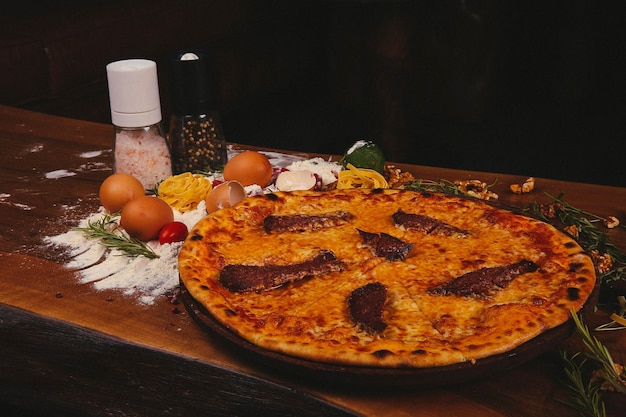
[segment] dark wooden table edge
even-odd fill
[[[351,412],[307,393],[237,371],[187,357],[135,344],[63,321],[47,318],[26,310],[0,303],[0,339],[3,343],[0,364],[0,402],[27,415],[66,416],[99,416],[122,415],[145,416],[165,415],[176,416],[202,415],[227,416],[293,416],[296,409],[299,416],[355,416]]]

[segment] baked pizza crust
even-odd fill
[[[384,190],[336,190],[324,192],[302,191],[250,197],[234,207],[214,212],[202,220],[192,229],[179,254],[180,279],[191,295],[221,324],[250,343],[284,354],[324,363],[392,368],[405,367],[423,368],[470,362],[508,351],[569,320],[571,310],[578,311],[592,292],[596,278],[592,261],[572,238],[541,221],[492,206],[483,201],[441,194],[388,189]],[[331,251],[345,266],[343,270],[300,279],[269,289],[234,292],[220,284],[220,275],[226,265],[290,265],[310,259],[321,250]],[[437,294],[431,290],[473,271],[513,264],[525,259],[537,265],[537,271],[523,273],[485,295]],[[381,333],[368,332],[351,317],[347,301],[354,289],[374,282],[382,283],[387,291],[382,317],[387,325]],[[318,215],[346,211],[353,215],[348,222],[315,230],[266,232],[263,220],[269,216]],[[391,260],[376,255],[364,242],[359,230],[375,233],[385,233],[410,244],[411,250],[403,259]],[[450,234],[426,233],[397,226],[392,216],[400,209],[404,212],[428,216],[465,233]]]

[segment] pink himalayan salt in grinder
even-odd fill
[[[129,59],[109,63],[106,67],[108,83],[112,122],[115,128],[115,135],[113,148],[114,156],[113,169],[115,173],[125,173],[133,175],[141,182],[145,189],[153,189],[161,181],[172,175],[170,152],[161,123],[162,119],[156,62],[144,59]]]

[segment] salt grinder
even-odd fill
[[[172,114],[170,122],[169,139],[172,158],[172,166],[174,174],[185,172],[206,171],[210,172],[220,170],[227,161],[227,151],[226,144],[218,113],[215,109],[214,96],[212,89],[211,65],[207,54],[200,51],[182,52],[175,55],[171,63],[171,82]]]
[[[140,59],[130,59],[110,63],[106,66],[110,101],[112,122],[115,128],[114,153],[114,172],[131,174],[137,178],[146,189],[153,189],[161,181],[172,175],[170,152],[163,129],[156,63],[150,60]]]

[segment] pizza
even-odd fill
[[[508,351],[569,320],[572,311],[579,311],[594,289],[596,278],[593,263],[574,239],[541,221],[475,199],[438,193],[393,189],[354,189],[348,190],[276,192],[247,198],[237,205],[214,212],[197,223],[182,246],[178,260],[181,282],[192,296],[223,327],[256,346],[285,355],[328,364],[392,368],[424,368],[471,362]]]

